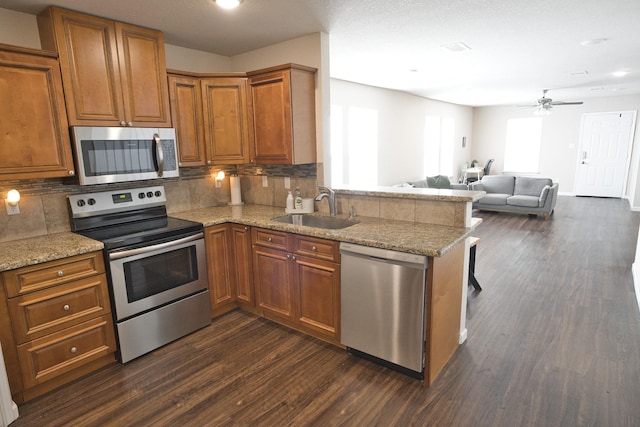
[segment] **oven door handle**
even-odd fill
[[[116,252],[109,254],[109,260],[116,260],[132,256],[151,252],[157,250],[169,248],[185,243],[201,239],[204,237],[204,233],[201,232],[194,235],[171,241],[150,246]]]
[[[163,176],[164,166],[164,156],[162,144],[158,133],[154,133],[153,138],[155,142],[155,147],[158,163],[158,176],[161,177]]]

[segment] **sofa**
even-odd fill
[[[547,178],[528,177],[501,175],[486,175],[480,180],[469,184],[469,190],[486,192],[485,196],[473,203],[473,209],[502,212],[523,213],[542,216],[548,220],[553,214],[557,199],[558,189],[558,183],[553,183],[551,179]]]
[[[468,190],[468,186],[465,184],[451,184],[451,183],[448,177],[441,175],[426,177],[425,179],[416,181],[407,182],[400,185],[398,185],[404,187],[419,188],[449,189]]]

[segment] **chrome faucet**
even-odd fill
[[[335,201],[335,191],[327,187],[322,186],[318,186],[320,192],[315,198],[316,201],[320,201],[325,198],[328,198],[330,216],[336,216]]]

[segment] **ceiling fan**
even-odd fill
[[[550,98],[545,97],[549,89],[543,89],[543,96],[537,100],[537,104],[526,106],[529,107],[535,107],[534,114],[540,116],[545,116],[551,114],[551,110],[553,106],[572,105],[579,105],[583,104],[583,101],[566,102],[564,101],[554,101]]]

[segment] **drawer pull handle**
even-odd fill
[[[77,346],[76,348],[75,346],[71,348],[70,351],[73,355],[74,354],[77,352]]]
[[[317,247],[316,246],[312,246],[311,250],[315,252],[317,251]]]
[[[272,242],[273,238],[272,240],[272,237],[268,237],[267,241],[268,239],[268,242]]]
[[[58,278],[59,277],[62,277],[64,274],[65,273],[61,270],[60,269],[57,273]]]
[[[63,306],[63,308],[65,311],[69,311],[70,310],[70,306],[67,304]]]

